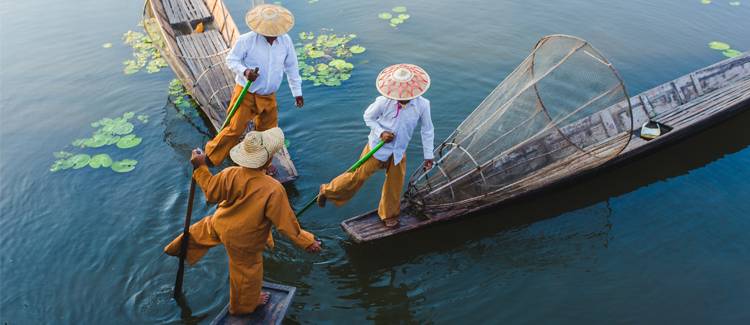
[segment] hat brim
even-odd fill
[[[240,166],[248,168],[259,168],[264,166],[273,157],[265,150],[249,153],[243,149],[243,145],[242,142],[233,147],[230,151],[229,155],[233,162]]]
[[[293,28],[295,21],[293,14],[287,9],[276,5],[265,4],[258,6],[246,14],[245,21],[248,27],[253,31],[263,36],[274,37],[282,36],[287,33]],[[265,8],[272,8],[277,10],[278,16],[274,21],[264,20],[260,13]]]

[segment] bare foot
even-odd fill
[[[261,292],[258,303],[259,306],[263,306],[263,305],[267,304],[270,298],[270,294],[267,292]]]
[[[274,176],[277,172],[277,168],[272,164],[271,165],[270,164],[266,170],[266,174],[270,176]]]
[[[318,193],[317,200],[318,206],[322,208],[325,207],[327,199],[325,195],[321,194],[323,193],[323,185],[321,185],[320,188],[319,195]]]
[[[394,218],[384,219],[384,225],[389,228],[394,228],[398,226],[399,224],[399,218],[398,217]]]

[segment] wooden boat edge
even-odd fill
[[[296,287],[290,286],[274,283],[263,281],[263,289],[267,290],[271,290],[282,291],[286,292],[286,296],[280,301],[276,305],[280,305],[280,309],[276,312],[283,316],[285,316],[293,298],[296,293]],[[228,315],[229,307],[228,303],[215,318],[211,321],[210,325],[217,325],[222,324],[224,319]],[[284,317],[280,317],[282,318],[276,320],[275,324],[282,324]]]

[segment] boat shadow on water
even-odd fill
[[[611,168],[593,173],[577,180],[560,184],[535,194],[506,202],[460,219],[437,224],[420,231],[387,238],[373,243],[355,244],[349,241],[342,245],[354,267],[368,269],[388,267],[405,263],[420,255],[451,251],[473,241],[481,240],[502,232],[527,227],[534,223],[557,217],[565,213],[600,204],[608,204],[609,199],[631,192],[648,185],[682,175],[720,159],[725,156],[742,150],[750,145],[750,133],[746,129],[750,122],[750,112],[746,111],[728,120],[688,138],[682,140],[637,160],[624,162]],[[377,253],[377,260],[370,257]],[[384,250],[389,254],[378,254]]]

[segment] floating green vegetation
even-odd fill
[[[733,1],[729,2],[729,5],[732,6],[740,6],[741,4],[741,2],[739,1]]]
[[[711,4],[713,2],[710,0],[701,0],[701,3],[705,5]]]
[[[709,48],[722,52],[723,55],[729,58],[733,58],[741,55],[742,53],[741,51],[734,49],[732,49],[730,45],[728,43],[717,41],[713,41],[708,43]]]
[[[123,62],[125,74],[133,74],[145,68],[147,73],[154,73],[159,72],[162,68],[167,67],[167,63],[159,52],[156,46],[164,47],[164,41],[161,39],[152,39],[151,35],[158,37],[160,33],[157,23],[154,19],[147,19],[145,25],[146,33],[130,31],[125,32],[122,38],[124,43],[133,48],[133,58]],[[145,27],[142,21],[138,26]]]
[[[379,19],[386,20],[390,23],[390,26],[394,28],[403,23],[411,17],[407,12],[407,8],[404,6],[398,6],[393,8],[392,7],[392,12],[383,12],[378,15]]]
[[[103,45],[102,43],[102,48],[112,48],[113,44],[111,43],[104,43]]]
[[[170,82],[168,90],[171,100],[177,109],[179,114],[182,116],[190,118],[199,118],[197,111],[198,105],[191,97],[182,83],[179,79],[174,79]]]
[[[325,85],[331,87],[340,86],[342,82],[349,79],[355,65],[345,60],[355,55],[366,51],[365,47],[358,45],[349,45],[349,43],[357,37],[355,34],[343,35],[338,35],[329,30],[324,30],[316,36],[313,32],[303,32],[298,35],[302,42],[297,44],[296,49],[299,60],[299,66],[301,70],[302,79],[312,81],[315,86]]]
[[[143,139],[133,134],[135,125],[129,121],[135,117],[135,113],[131,112],[126,112],[122,116],[113,118],[104,118],[98,121],[91,123],[91,127],[96,129],[89,138],[76,139],[72,143],[73,147],[83,148],[99,148],[110,145],[114,145],[118,148],[123,149],[133,148],[141,143]],[[107,154],[103,153],[95,154],[93,156],[86,153],[73,153],[66,151],[60,151],[53,154],[56,159],[50,167],[51,172],[69,169],[80,169],[88,166],[92,168],[97,169],[102,167],[109,168],[117,172],[127,172],[133,170],[137,162],[131,159],[127,159],[116,162]],[[144,124],[148,121],[148,115],[142,114],[135,118]]]

